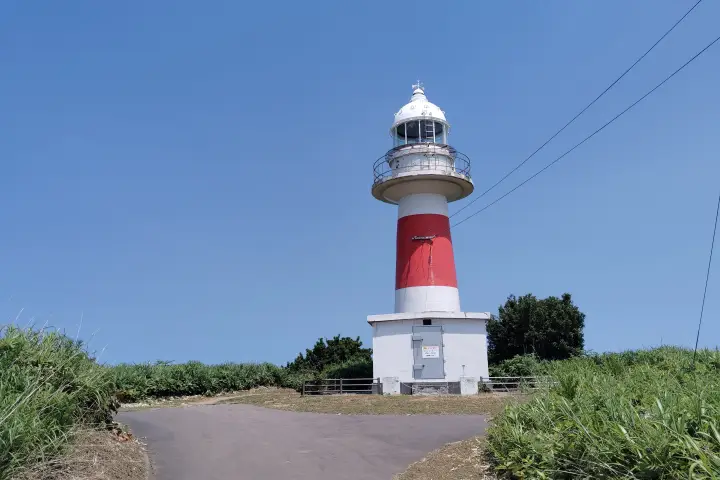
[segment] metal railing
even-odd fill
[[[301,395],[329,395],[352,394],[383,394],[380,378],[370,378],[336,379],[329,378],[325,379],[303,381]],[[504,376],[500,377],[484,377],[478,383],[478,392],[527,392],[551,387],[557,383],[553,378],[545,376]],[[452,382],[414,382],[410,384],[401,384],[401,393],[412,395],[442,395],[460,393],[458,384],[456,390],[449,387]]]
[[[471,179],[471,165],[469,157],[448,145],[433,143],[418,143],[409,145],[403,145],[393,148],[374,162],[373,167],[374,185],[407,173],[420,173],[424,170],[442,171],[444,174],[461,176]],[[424,158],[415,158],[408,166],[399,166],[399,153],[404,150],[422,155]],[[393,160],[395,165],[390,165]]]
[[[324,379],[304,381],[302,387],[301,395],[327,395],[350,394],[369,394],[382,393],[382,386],[379,378],[354,378],[352,379]]]
[[[528,391],[551,387],[556,383],[551,377],[539,376],[506,376],[502,377],[487,377],[482,379],[479,383],[479,391],[494,392],[500,391],[507,392]]]

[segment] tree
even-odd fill
[[[504,306],[499,306],[499,316],[491,318],[488,324],[489,362],[496,363],[520,355],[533,353],[540,359],[551,360],[564,359],[581,354],[584,347],[584,339],[583,332],[585,315],[573,304],[570,293],[564,293],[560,299],[553,296],[539,300],[531,293],[517,298],[513,295],[509,296]]]
[[[289,362],[286,366],[289,372],[320,372],[330,365],[336,365],[351,361],[371,361],[372,348],[362,348],[362,342],[359,337],[353,339],[349,337],[341,337],[338,335],[330,339],[319,338],[312,349],[306,349],[304,356],[301,352],[293,362]]]

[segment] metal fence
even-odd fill
[[[379,378],[329,379],[308,380],[303,382],[301,395],[328,395],[351,394],[382,394],[382,384]],[[553,386],[556,382],[551,377],[541,376],[505,376],[482,378],[478,383],[478,392],[528,392]],[[401,383],[401,393],[412,395],[435,395],[460,394],[460,382],[414,382],[412,383]]]
[[[381,393],[382,388],[379,378],[355,378],[353,379],[324,379],[304,381],[302,387],[302,395],[326,395],[349,394],[370,394]]]

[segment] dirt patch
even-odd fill
[[[150,476],[150,467],[144,446],[137,439],[126,433],[117,431],[97,430],[89,430],[74,433],[72,440],[72,445],[67,453],[59,458],[40,464],[17,476],[17,480],[147,480]]]
[[[494,415],[502,411],[508,403],[525,399],[524,395],[515,395],[488,393],[469,396],[447,395],[424,396],[420,395],[400,395],[394,396],[372,395],[354,395],[302,396],[294,390],[284,389],[263,389],[261,390],[252,390],[242,394],[219,399],[214,403],[231,403],[248,404],[284,410],[321,413],[348,414],[356,415],[409,414],[421,415],[426,414],[485,414]]]
[[[238,395],[244,392],[235,392],[209,396],[199,395],[172,397],[153,399],[149,399],[139,402],[121,404],[119,411],[135,411],[155,408],[182,407],[192,405],[207,405],[219,403],[218,401]]]
[[[393,480],[494,480],[498,478],[492,472],[485,454],[484,439],[477,437],[467,440],[449,444],[440,449],[433,451],[421,460],[409,466],[407,470],[401,474],[395,476]]]

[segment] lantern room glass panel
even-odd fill
[[[441,122],[430,120],[413,120],[397,125],[393,130],[393,145],[396,146],[419,143],[430,143],[447,144],[447,125]]]

